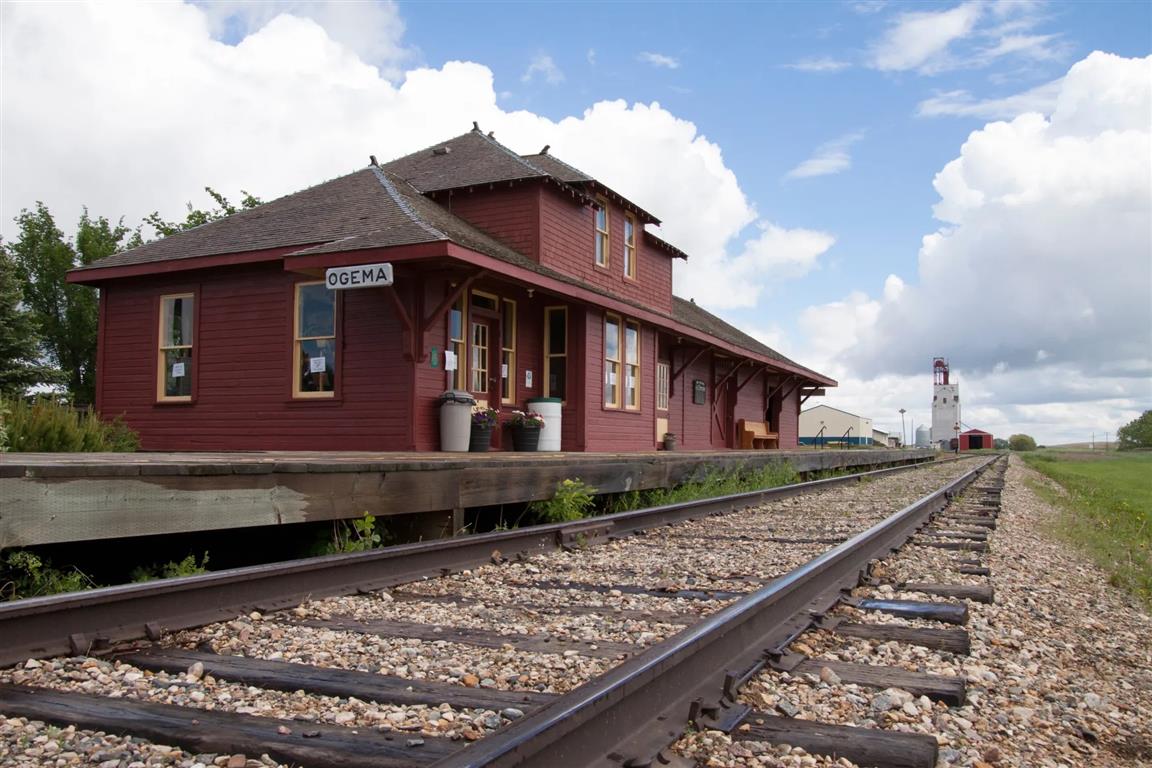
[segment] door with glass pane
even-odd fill
[[[500,404],[499,376],[500,366],[500,338],[495,335],[498,326],[493,320],[474,316],[469,325],[469,351],[468,388],[478,401],[487,402],[490,407],[498,408]]]

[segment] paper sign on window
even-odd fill
[[[457,356],[455,352],[450,350],[445,350],[445,356],[444,367],[446,371],[456,371],[458,366],[457,360]]]
[[[508,364],[502,364],[501,369],[501,376],[506,379],[508,375]]]
[[[171,374],[172,378],[181,378],[185,376],[185,363],[180,362],[172,364],[172,369]]]
[[[608,383],[611,385],[615,385],[616,381],[616,373],[613,371],[608,371]]]
[[[326,359],[322,356],[310,358],[309,369],[310,373],[324,373],[326,369]]]

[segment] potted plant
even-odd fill
[[[523,411],[515,410],[510,415],[508,421],[512,431],[513,443],[515,451],[536,451],[538,447],[541,429],[545,426],[545,419],[538,413],[531,411]]]
[[[471,420],[471,427],[469,445],[469,452],[488,452],[491,442],[492,432],[499,420],[499,410],[483,406],[477,406],[472,409]]]
[[[675,433],[667,432],[663,434],[663,448],[667,451],[673,451],[676,449],[677,441],[677,436]]]

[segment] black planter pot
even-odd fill
[[[541,432],[541,428],[537,427],[512,427],[513,446],[515,451],[528,452],[537,451]]]
[[[469,452],[487,452],[490,448],[492,432],[492,426],[479,426],[474,424],[471,428],[469,443]]]

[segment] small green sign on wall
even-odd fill
[[[429,357],[430,361],[431,368],[439,368],[439,350],[437,346],[433,346]]]

